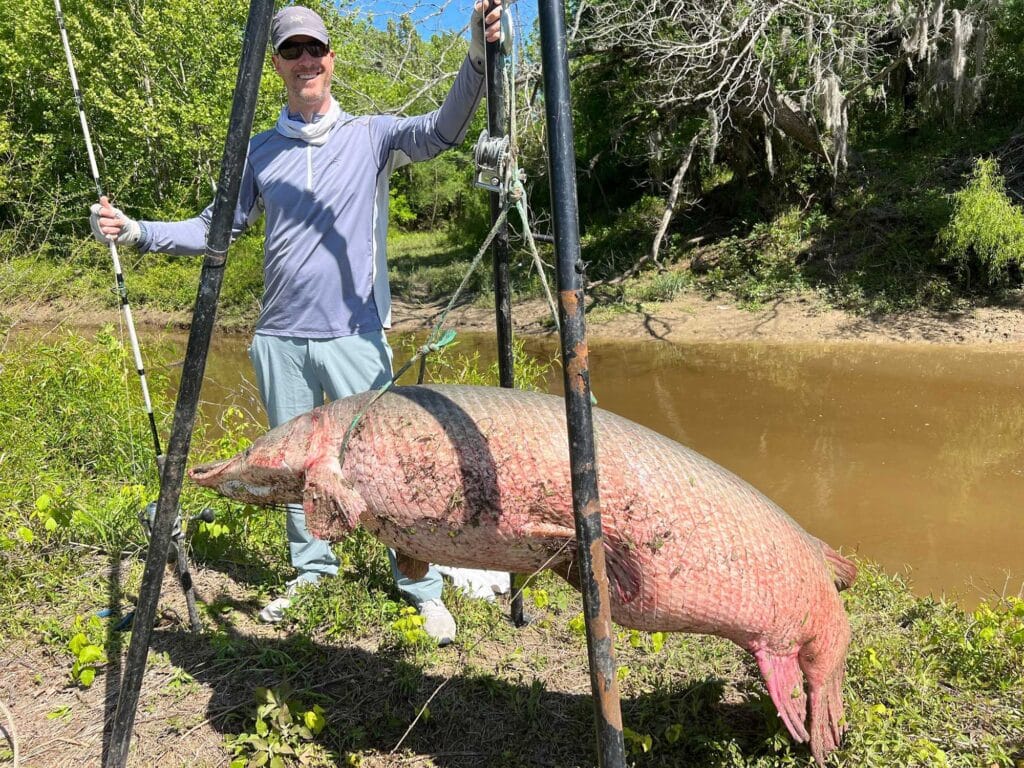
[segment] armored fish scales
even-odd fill
[[[353,430],[343,457],[338,457],[345,433],[370,394],[338,400],[275,428],[236,457],[192,468],[190,478],[231,498],[257,504],[303,503],[310,531],[327,540],[340,540],[361,524],[398,552],[401,570],[413,578],[424,573],[427,562],[529,573],[548,566],[577,586],[569,456],[563,399],[547,394],[474,386],[409,386],[394,388],[368,409]],[[855,579],[856,566],[807,532],[773,502],[732,473],[681,444],[609,412],[593,410],[603,531],[613,620],[622,626],[647,631],[697,632],[725,637],[754,655],[770,695],[793,739],[808,743],[819,764],[838,744],[845,726],[841,693],[850,628],[838,591]]]

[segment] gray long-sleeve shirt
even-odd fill
[[[409,162],[428,159],[461,142],[482,95],[483,75],[474,69],[467,56],[441,108],[430,113],[410,118],[341,115],[321,146],[286,137],[274,129],[255,135],[250,142],[233,223],[232,239],[265,214],[264,291],[257,333],[306,338],[329,338],[359,334],[390,327],[391,303],[385,251],[388,220],[389,178],[393,170]],[[141,251],[187,255],[204,253],[213,204],[196,217],[178,222],[142,222],[144,235],[138,246]]]

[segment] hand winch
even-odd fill
[[[485,128],[481,133],[475,146],[474,155],[476,166],[475,186],[485,189],[492,192],[507,194],[511,187],[511,171],[512,167],[509,136],[491,138],[488,132]]]

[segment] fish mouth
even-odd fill
[[[233,461],[233,459],[225,459],[198,465],[188,470],[187,474],[192,481],[201,486],[206,487],[215,487],[224,471]]]

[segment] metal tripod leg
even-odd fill
[[[175,552],[176,568],[179,582],[184,593],[189,619],[190,628],[193,633],[201,633],[202,627],[196,604],[193,581],[189,568],[188,558],[186,552],[187,548],[184,536],[180,537],[172,542]]]
[[[188,562],[188,537],[182,527],[182,517],[179,509],[172,533],[168,555],[174,557],[177,576],[186,601],[190,628],[193,633],[200,633],[202,626],[196,604],[194,586]],[[152,524],[156,510],[156,502],[151,502],[139,515],[140,522],[151,541]],[[189,525],[198,521],[213,522],[213,511],[207,507],[199,514],[189,518]]]

